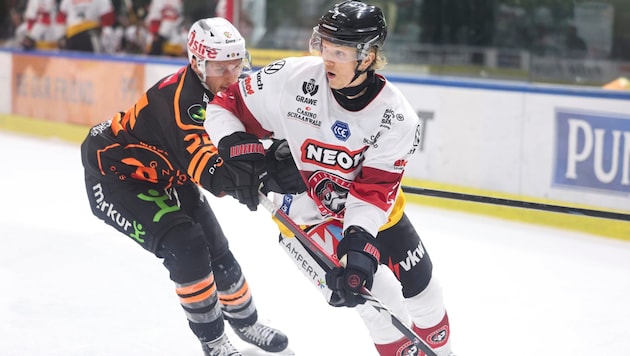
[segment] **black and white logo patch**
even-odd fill
[[[286,63],[286,61],[284,60],[279,60],[277,61],[272,63],[266,66],[263,70],[264,73],[270,75],[275,73],[282,69]]]
[[[306,94],[310,94],[310,96],[311,96],[315,95],[318,91],[319,87],[320,86],[315,84],[315,80],[312,78],[307,82],[303,82],[302,89],[303,93]]]

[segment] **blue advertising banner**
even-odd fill
[[[588,188],[630,194],[630,115],[604,112],[583,112],[572,110],[557,109],[555,117],[556,125],[556,147],[554,184]]]

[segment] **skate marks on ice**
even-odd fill
[[[0,282],[4,287],[0,297],[0,353],[4,356],[72,356],[201,355],[201,346],[189,330],[172,285],[160,261],[91,215],[85,192],[78,145],[23,137],[0,132],[0,160],[4,167],[0,180],[0,196],[5,209],[0,215],[2,254],[0,258]],[[503,356],[527,356],[534,354],[584,356],[590,355],[625,356],[630,345],[630,244],[593,236],[410,205],[406,211],[418,229],[441,282],[451,323],[454,351],[459,355]],[[279,247],[276,227],[263,207],[253,214],[228,197],[210,200],[246,276],[262,319],[266,319],[289,336],[289,347],[298,356],[345,355],[377,355],[366,332],[354,310],[329,307]],[[231,340],[245,356],[274,356],[242,341],[225,325]]]

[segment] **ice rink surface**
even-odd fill
[[[201,348],[188,327],[167,272],[158,260],[124,236],[92,216],[86,197],[78,145],[0,133],[0,161],[2,165],[0,229],[0,356],[201,355]],[[417,228],[434,263],[436,276],[441,280],[450,317],[454,349],[459,356],[630,356],[630,243],[595,236],[424,207],[409,204],[407,212]],[[329,307],[278,246],[276,226],[262,207],[254,214],[229,197],[210,200],[246,275],[262,319],[289,334],[291,348],[298,356],[377,355],[355,311]],[[255,356],[265,354],[231,336],[244,355]]]

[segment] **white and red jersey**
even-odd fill
[[[297,224],[312,225],[331,218],[343,220],[344,229],[352,225],[360,226],[375,237],[381,227],[386,224],[400,190],[400,183],[407,161],[415,151],[419,141],[419,118],[401,92],[383,77],[377,75],[385,84],[376,97],[360,111],[347,111],[337,101],[328,85],[323,60],[319,57],[307,56],[280,60],[243,79],[215,98],[207,107],[205,127],[214,143],[235,131],[246,131],[262,137],[269,136],[288,141],[293,157],[308,186],[308,195],[284,196],[283,207]]]
[[[183,22],[183,0],[152,0],[149,6],[148,12],[145,20],[150,33],[153,35],[159,35],[167,39],[172,40],[177,39],[178,43],[181,36],[181,26]]]
[[[81,32],[96,28],[103,27],[113,26],[115,19],[114,7],[111,0],[61,0],[59,7],[59,13],[57,17],[57,22],[66,26],[66,36],[71,37]]]
[[[55,19],[57,12],[57,5],[56,0],[28,0],[24,15],[27,26],[27,35],[35,41],[55,42],[62,36],[56,29]]]

